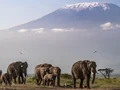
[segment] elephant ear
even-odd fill
[[[28,67],[28,63],[26,61],[22,64],[27,68]]]
[[[13,65],[14,69],[19,70],[21,67],[21,62],[17,62],[13,63]]]
[[[90,63],[91,67],[97,67],[96,62],[95,61],[91,61],[91,65]]]
[[[27,62],[22,62],[21,64],[20,62],[20,67],[23,68],[27,68],[28,66]]]

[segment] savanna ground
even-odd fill
[[[62,76],[61,79],[61,87],[58,87],[54,86],[56,87],[49,86],[45,86],[45,87],[41,85],[42,86],[39,86],[35,84],[35,79],[34,81],[33,77],[29,77],[27,78],[27,82],[24,86],[24,84],[16,84],[15,86],[14,82],[11,86],[6,86],[3,84],[0,89],[1,90],[79,90],[79,88],[74,89],[73,86],[73,85],[71,77],[68,76],[67,78]],[[112,78],[108,79],[100,78],[96,78],[95,83],[92,85],[91,83],[90,87],[91,85],[91,90],[120,90],[120,79],[119,77],[117,78]],[[77,88],[79,85],[79,80],[77,80]],[[81,90],[89,90],[85,88],[83,89]],[[66,82],[66,86],[65,88],[65,84]]]

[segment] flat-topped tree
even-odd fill
[[[104,69],[98,69],[98,70],[104,77],[105,78],[110,78],[111,74],[112,72],[113,74],[114,69],[108,68]]]

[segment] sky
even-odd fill
[[[0,29],[5,29],[18,25],[23,24],[30,21],[40,18],[45,15],[47,15],[47,14],[52,12],[58,9],[62,6],[68,4],[78,3],[83,2],[103,2],[112,3],[116,4],[120,6],[120,0],[0,0]]]
[[[4,70],[2,71],[6,73],[7,66],[14,61],[27,61],[29,65],[28,68],[28,73],[33,73],[34,71],[34,67],[38,64],[47,62],[59,67],[62,69],[62,73],[71,73],[71,67],[74,62],[78,60],[92,60],[96,61],[97,65],[97,69],[102,68],[110,68],[108,67],[115,69],[115,73],[120,73],[119,70],[120,61],[119,63],[120,54],[119,56],[120,50],[120,44],[119,39],[120,37],[119,32],[120,24],[115,24],[111,22],[105,22],[105,23],[99,25],[100,29],[96,32],[90,32],[89,28],[86,28],[86,30],[82,30],[73,32],[73,30],[55,29],[51,30],[51,32],[44,32],[43,28],[39,28],[39,30],[32,30],[28,32],[24,29],[17,31],[0,31],[0,60],[2,61],[0,64],[0,69]],[[37,19],[60,8],[62,6],[68,4],[70,4],[82,2],[105,2],[112,3],[116,4],[120,6],[120,0],[62,0],[18,0],[0,0],[0,29],[8,28],[21,24]],[[94,51],[98,51],[95,54]],[[24,54],[20,54],[21,51]]]

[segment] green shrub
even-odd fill
[[[72,76],[70,74],[64,73],[65,74],[61,74],[61,78],[68,79],[72,79]]]

